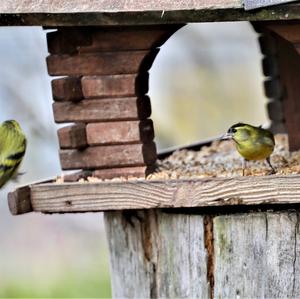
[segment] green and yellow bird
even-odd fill
[[[14,120],[8,120],[3,122],[0,126],[0,188],[4,186],[8,181],[10,179],[17,176],[17,172],[26,150],[26,138],[18,122]]]
[[[274,149],[275,144],[274,135],[268,130],[258,127],[243,123],[237,123],[229,128],[227,132],[222,139],[232,139],[235,143],[237,150],[244,159],[243,168],[243,176],[246,166],[246,162],[250,160],[266,160],[268,164],[272,169],[272,173],[276,172],[272,165],[270,161],[270,156]]]

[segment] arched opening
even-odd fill
[[[250,23],[246,22],[238,23],[214,23],[188,24],[176,32],[162,47],[150,71],[150,94],[152,106],[152,118],[154,122],[158,149],[178,145],[187,144],[224,133],[233,124],[240,121],[257,125],[268,124],[265,106],[266,100],[263,89],[263,78],[261,68],[261,56],[257,40],[257,36]]]

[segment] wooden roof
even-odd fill
[[[288,20],[300,18],[300,5],[294,3],[247,12],[243,9],[241,0],[145,0],[49,0],[8,0],[6,1],[0,1],[0,25],[32,25],[55,26],[94,25],[124,25],[178,23],[197,22],[226,21],[239,21],[244,20],[248,21],[263,20]]]

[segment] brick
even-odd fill
[[[81,86],[81,82],[80,78],[74,77],[69,77],[65,78],[55,79],[51,81],[52,87],[53,99],[56,101],[78,101],[83,99],[83,95]]]
[[[117,168],[101,169],[93,171],[93,176],[103,179],[111,179],[119,177],[128,178],[132,177],[143,178],[152,172],[154,167],[142,166],[138,166],[136,167],[127,167]]]
[[[86,128],[87,134],[87,141],[89,145],[114,144],[136,143],[141,142],[145,143],[152,141],[154,137],[154,133],[153,124],[151,120],[146,120],[142,121],[131,121],[115,122],[93,123],[89,123]]]
[[[92,39],[93,41],[91,45],[83,46],[79,47],[79,52],[82,53],[92,52],[109,51],[140,50],[144,50],[153,48],[161,46],[177,29],[182,27],[177,25],[173,26],[147,26],[125,27],[126,26],[118,27],[108,27],[94,30],[92,34]]]
[[[278,61],[276,57],[274,56],[263,57],[262,63],[263,73],[265,76],[274,77],[279,75],[279,70]]]
[[[71,102],[57,102],[53,103],[54,118],[57,123],[70,122],[95,122],[116,120],[135,120],[148,118],[151,114],[151,106],[149,97],[145,96],[140,98],[119,98],[111,99],[89,100],[83,100],[77,103]]]
[[[276,100],[267,103],[267,107],[268,115],[270,119],[277,122],[281,122],[284,120],[284,116],[283,109],[282,101],[278,100]]]
[[[83,170],[85,171],[77,171],[73,173],[67,174],[63,176],[63,181],[66,182],[75,182],[80,180],[81,179],[86,179],[88,177],[93,175],[93,172],[88,170]]]
[[[92,38],[90,34],[87,29],[69,28],[61,28],[56,31],[47,33],[47,38],[48,52],[52,54],[73,54],[78,53],[78,48],[85,45],[86,46],[92,44]]]
[[[284,95],[284,90],[282,86],[282,82],[279,81],[279,79],[272,79],[264,81],[264,83],[265,93],[266,97],[273,99],[281,99]]]
[[[86,128],[85,124],[74,124],[76,125],[72,125],[61,128],[58,131],[58,135],[60,148],[64,149],[73,148],[83,148],[87,146],[87,143]]]
[[[276,55],[277,52],[276,43],[274,39],[269,33],[266,33],[259,37],[259,42],[262,55],[263,54],[267,56],[272,56]]]
[[[129,74],[133,74],[137,73],[141,70],[145,71],[149,70],[159,50],[154,50],[152,51],[134,51],[112,52],[94,53],[78,55],[51,55],[47,57],[47,66],[49,75],[56,76],[62,76],[67,75],[71,76],[92,75],[108,75]]]
[[[148,91],[148,86],[149,74],[147,72],[140,74],[119,75],[99,76],[85,76],[81,79],[82,89],[83,94],[85,98],[97,98],[120,97],[125,97],[140,96],[146,94]]]
[[[66,170],[79,169],[98,169],[128,166],[133,166],[152,165],[156,160],[156,147],[153,142],[148,144],[139,144],[117,145],[100,146],[90,147],[80,151],[78,150],[60,150],[60,158],[62,169]]]

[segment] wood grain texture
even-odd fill
[[[153,140],[154,136],[153,122],[150,119],[142,121],[131,121],[113,122],[95,123],[91,123],[87,124],[86,129],[87,141],[89,145],[115,144],[138,143],[145,143],[149,142]]]
[[[121,212],[105,213],[105,224],[110,256],[111,271],[114,273],[111,277],[113,298],[150,298],[155,282],[153,275],[155,271],[151,249],[151,243],[155,246],[150,232],[154,232],[153,221],[151,227],[146,227],[149,223],[145,224],[141,220],[147,213],[142,212],[138,215],[125,215]],[[147,256],[144,249],[146,244],[150,247]]]
[[[62,76],[67,75],[71,76],[92,75],[107,75],[130,74],[134,74],[139,72],[141,68],[145,71],[149,70],[159,50],[146,51],[140,50],[142,51],[128,51],[114,52],[92,53],[77,55],[69,55],[65,54],[59,55],[51,55],[47,57],[47,66],[49,75],[54,76]]]
[[[143,97],[122,98],[91,100],[84,100],[77,103],[69,102],[57,102],[53,103],[54,118],[57,123],[70,122],[96,122],[107,121],[147,119],[151,114],[151,106],[149,97],[145,96]]]
[[[74,125],[68,126],[61,128],[57,131],[59,141],[59,145],[61,149],[73,149],[71,148],[81,149],[87,146],[86,125],[84,124],[76,124]]]
[[[215,288],[214,293],[216,298],[235,298],[238,296],[242,298],[298,298],[300,295],[299,272],[300,266],[299,219],[299,215],[293,212],[286,212],[274,213],[253,213],[249,214],[221,216],[214,218],[215,274]]]
[[[83,183],[48,184],[30,185],[33,210],[43,212],[64,212],[95,211],[137,209],[164,208],[197,207],[239,205],[284,204],[300,203],[300,175],[292,175],[290,176],[241,177],[233,178],[212,178],[192,180],[137,181],[115,182]],[[70,201],[72,204],[65,204]]]
[[[157,212],[158,238],[155,249],[157,251],[156,255],[158,256],[156,269],[157,293],[157,298],[209,298],[209,285],[207,279],[207,253],[204,246],[205,242],[203,216],[198,215],[178,214],[165,214],[159,211]]]
[[[108,145],[88,147],[83,150],[60,150],[60,156],[61,166],[63,170],[82,169],[88,169],[107,168],[127,166],[142,166],[146,164],[152,165],[156,160],[156,147],[153,142],[146,144],[139,144],[117,145]]]
[[[112,289],[114,298],[208,298],[208,285],[206,277],[206,251],[204,247],[203,216],[194,215],[170,215],[157,211],[150,210],[127,213],[123,212],[105,212],[105,223],[110,253],[110,259],[112,275]]]
[[[81,79],[83,92],[85,98],[98,98],[121,97],[131,97],[144,95],[148,92],[149,86],[148,87],[149,74],[147,72],[140,74],[119,75],[103,76],[85,76]]]
[[[26,186],[25,187],[21,187],[16,190],[13,192],[9,192],[8,195],[8,201],[9,209],[12,215],[18,215],[26,213],[33,211],[31,204],[30,191],[30,187]]]
[[[80,78],[74,77],[67,77],[69,78],[65,78],[55,79],[51,81],[52,87],[52,92],[54,101],[79,101],[83,99],[83,95],[81,87],[81,83]]]
[[[142,294],[146,298],[212,298],[248,298],[298,298],[300,294],[299,272],[300,268],[299,214],[295,212],[284,211],[276,212],[260,212],[212,216],[214,266],[213,270],[214,288],[211,293],[208,277],[207,259],[209,254],[204,246],[208,237],[205,233],[206,225],[203,215],[195,215],[179,213],[165,213],[161,210],[151,210],[147,211],[105,212],[105,224],[109,246],[113,295],[114,298],[136,298],[137,294]]]
[[[49,2],[41,1],[33,6],[27,5],[29,1],[18,1],[18,9],[13,5],[7,5],[7,1],[3,1],[3,5],[0,11],[0,25],[5,26],[9,26],[13,25],[24,26],[32,25],[37,26],[46,26],[49,28],[60,26],[117,26],[124,25],[128,26],[160,24],[183,24],[194,22],[255,21],[288,20],[300,20],[300,5],[296,4],[281,5],[253,11],[244,11],[241,0],[228,0],[229,2],[220,0],[208,1],[175,1],[149,2],[149,6],[141,10],[137,9],[139,6],[136,1],[126,1],[125,10],[117,9],[114,11],[110,9],[110,2],[105,0],[101,1],[95,0],[96,6],[91,7],[88,2],[77,1],[75,5],[73,1],[62,1],[63,5],[49,5]],[[168,9],[167,5],[171,5]],[[15,2],[11,0],[8,2]]]
[[[144,0],[138,1],[114,0],[110,1],[102,0],[99,1],[95,0],[84,2],[80,0],[63,1],[57,0],[47,0],[43,1],[33,0],[17,1],[9,0],[0,4],[0,13],[22,13],[26,12],[37,13],[60,13],[83,12],[107,12],[130,11],[146,11],[165,10],[196,9],[207,8],[211,9],[224,8],[242,8],[242,3],[238,0],[208,0],[202,1],[198,0],[194,1],[191,0],[187,1],[179,0],[181,1],[173,1],[169,0],[165,1],[156,1],[152,0],[150,1]]]

